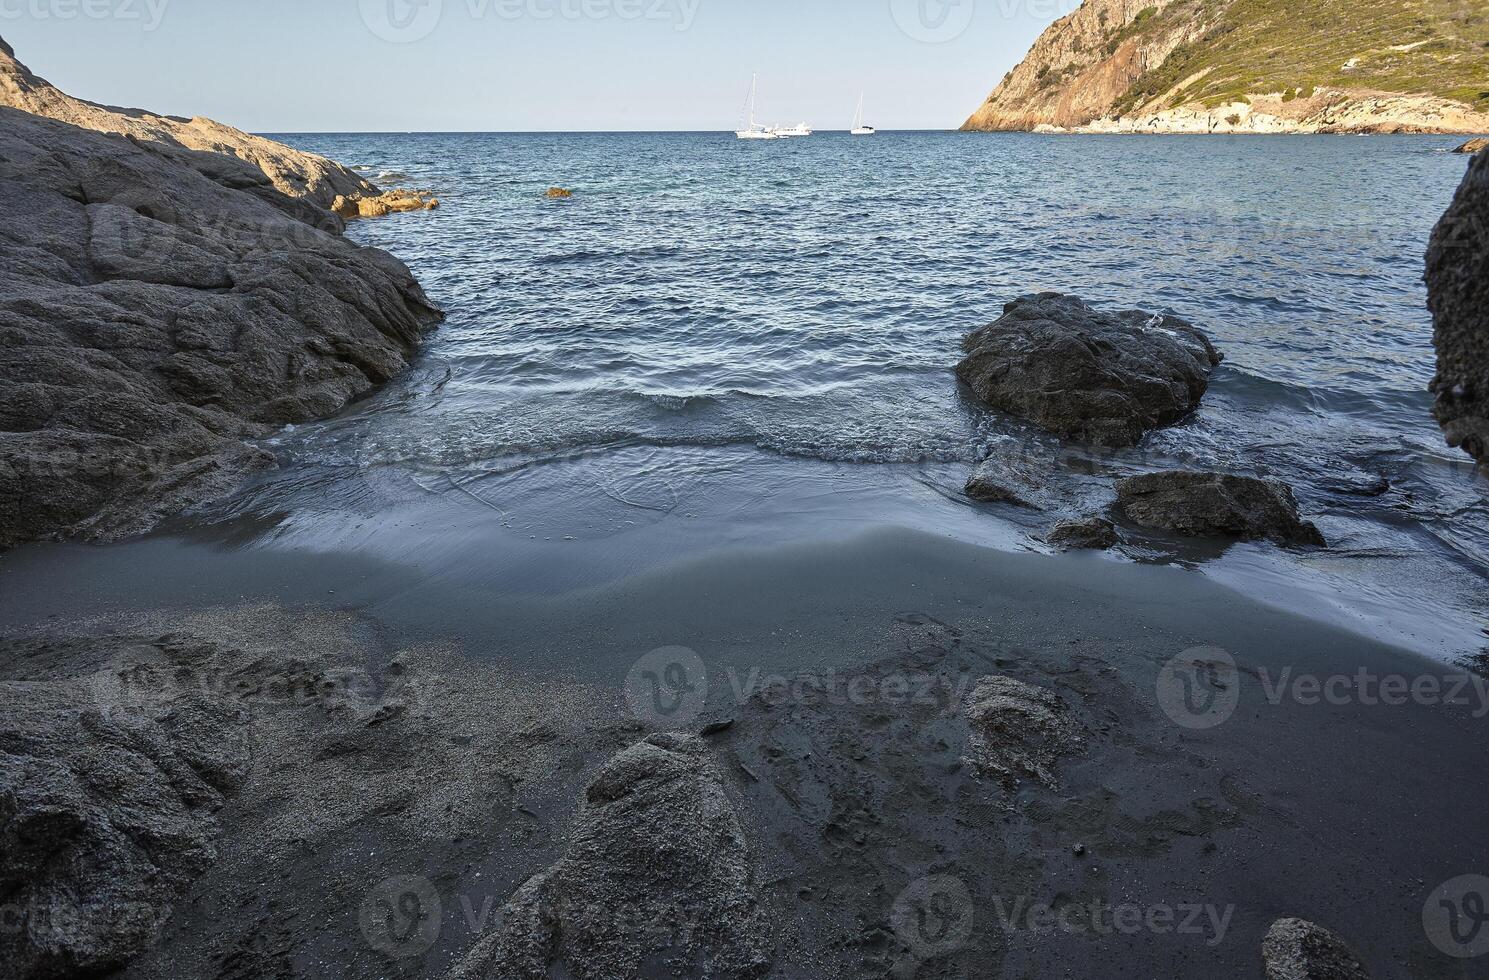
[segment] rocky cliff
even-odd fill
[[[327,415],[401,370],[425,331],[439,316],[407,269],[391,255],[344,240],[340,220],[309,203],[280,193],[262,171],[237,157],[93,131],[0,107],[0,547],[31,538],[75,535],[104,540],[146,530],[167,514],[230,489],[249,471],[273,464],[272,456],[244,442],[289,424]]]
[[[386,192],[339,163],[200,117],[190,119],[161,115],[144,110],[104,106],[69,96],[19,62],[8,44],[0,38],[0,105],[98,132],[117,134],[139,141],[233,156],[263,172],[277,191],[347,217],[364,217],[437,206],[431,197],[405,192]]]
[[[1455,0],[1430,0],[1408,5],[1392,0],[1317,0],[1304,4],[1273,0],[1086,0],[1078,10],[1054,23],[962,127],[974,131],[1046,129],[1089,132],[1270,133],[1303,132],[1489,132],[1489,14],[1483,5]]]

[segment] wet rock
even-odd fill
[[[1117,481],[1118,502],[1129,520],[1138,525],[1172,531],[1188,536],[1214,536],[1253,540],[1268,539],[1280,544],[1327,545],[1316,525],[1301,520],[1291,488],[1279,482],[1219,473],[1168,471],[1137,476]]]
[[[140,144],[0,107],[0,296],[0,547],[35,538],[72,535],[105,540],[145,531],[165,516],[234,488],[247,473],[273,464],[269,454],[243,444],[284,426],[331,414],[401,371],[438,314],[404,265],[386,253],[352,244],[339,235],[340,220],[269,188],[260,173],[233,157]]]
[[[980,771],[1008,782],[1031,777],[1051,789],[1059,786],[1055,768],[1060,757],[1080,750],[1084,743],[1079,727],[1070,719],[1064,702],[1053,692],[1003,676],[981,678],[969,696],[965,713],[969,721],[972,753],[968,761]]]
[[[1050,544],[1069,550],[1106,550],[1116,546],[1121,541],[1115,525],[1105,518],[1093,516],[1083,518],[1060,521],[1050,531],[1047,539]]]
[[[1358,958],[1338,936],[1316,924],[1296,918],[1283,918],[1273,924],[1263,942],[1263,961],[1267,980],[1369,980],[1369,976]]]
[[[1465,154],[1476,154],[1486,149],[1489,149],[1489,138],[1475,138],[1467,141],[1455,149],[1454,153]]]
[[[496,931],[479,943],[451,975],[453,980],[539,980],[558,975],[584,980],[625,980],[664,973],[729,978],[757,977],[767,971],[772,943],[753,881],[749,854],[742,829],[701,739],[684,734],[657,734],[615,756],[590,783],[565,857],[523,885],[504,908]]]
[[[1190,323],[1174,316],[1133,311],[1099,313],[1077,297],[1044,292],[1009,303],[1000,319],[969,334],[962,343],[967,353],[956,371],[978,398],[997,409],[1031,421],[1064,438],[1110,447],[1134,446],[1148,430],[1178,422],[1195,409],[1206,390],[1210,374],[1222,359],[1206,336]]]
[[[1000,445],[994,447],[991,455],[979,465],[968,480],[964,492],[970,499],[982,502],[999,502],[1036,510],[1047,510],[1052,504],[1053,467],[1047,460],[1029,453],[1014,445]]]
[[[552,199],[566,199],[573,197],[573,192],[567,189],[556,187],[550,187],[546,192],[545,197]]]
[[[218,653],[212,645],[169,638],[153,640],[117,638],[58,642],[10,641],[0,643],[0,660],[8,671],[0,681],[0,902],[20,916],[0,932],[0,961],[5,977],[31,978],[101,974],[117,969],[154,942],[183,890],[215,862],[216,813],[244,781],[251,757],[246,714],[238,704],[197,687],[178,687],[169,680],[179,671],[209,669]],[[97,672],[81,677],[48,676],[50,663],[96,662]]]
[[[1468,172],[1452,203],[1434,231],[1427,256],[1426,276],[1429,290],[1429,305],[1434,317],[1434,341],[1437,351],[1437,373],[1429,388],[1435,396],[1434,413],[1450,445],[1461,448],[1481,463],[1489,462],[1489,154],[1481,153],[1470,162]]]

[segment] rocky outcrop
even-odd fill
[[[155,682],[181,668],[206,669],[217,653],[210,645],[175,639],[115,639],[56,643],[17,641],[0,643],[0,659],[8,672],[0,681],[0,902],[9,912],[0,936],[0,973],[11,979],[100,975],[117,969],[154,942],[184,888],[213,864],[218,827],[215,814],[244,781],[250,758],[249,730],[244,706],[204,688],[169,689]],[[80,662],[96,663],[95,674],[78,677],[53,676],[54,665]]]
[[[1003,676],[991,676],[980,679],[968,698],[965,713],[970,726],[971,762],[978,771],[1008,782],[1031,778],[1050,788],[1058,788],[1056,767],[1060,757],[1080,751],[1084,741],[1079,728],[1070,718],[1065,703],[1053,692]]]
[[[1362,0],[1357,4],[1265,5],[1236,0],[1085,0],[1077,10],[1055,22],[964,124],[966,131],[1034,130],[1113,133],[1306,133],[1310,132],[1417,133],[1469,133],[1489,131],[1489,100],[1464,102],[1464,93],[1481,89],[1489,54],[1457,25],[1447,7],[1409,13],[1393,0]]]
[[[273,464],[269,455],[243,443],[286,425],[328,415],[400,371],[438,314],[404,265],[387,254],[340,238],[338,218],[277,192],[258,169],[233,157],[97,133],[0,107],[0,544],[67,534],[105,540],[146,530],[165,515],[229,490],[251,470]]]
[[[120,135],[135,141],[188,150],[222,154],[245,162],[266,176],[273,189],[329,211],[338,197],[353,202],[363,198],[378,198],[383,192],[356,172],[334,161],[229,127],[209,119],[166,116],[139,109],[121,109],[77,99],[64,93],[16,60],[13,49],[0,39],[0,104],[89,130]]]
[[[1434,231],[1425,262],[1430,305],[1434,320],[1434,342],[1437,352],[1437,373],[1429,388],[1435,396],[1434,415],[1442,427],[1449,444],[1461,448],[1481,463],[1489,462],[1489,154],[1479,154],[1470,163],[1468,173],[1449,208]]]
[[[1117,482],[1119,504],[1130,521],[1141,526],[1173,531],[1186,536],[1211,536],[1253,540],[1268,539],[1280,544],[1325,546],[1326,542],[1316,526],[1301,519],[1291,488],[1279,482],[1226,474],[1172,471],[1134,476]]]
[[[352,197],[336,196],[330,209],[344,219],[370,218],[381,217],[391,214],[434,209],[439,207],[439,201],[430,191],[414,191],[399,189],[372,196]]]
[[[1476,138],[1468,141],[1457,147],[1454,152],[1461,154],[1476,154],[1486,149],[1489,149],[1489,138]]]
[[[1047,537],[1049,543],[1064,550],[1109,550],[1121,542],[1115,526],[1110,520],[1095,516],[1061,521],[1052,528]]]
[[[1357,957],[1338,936],[1316,924],[1296,918],[1286,918],[1275,921],[1265,937],[1262,950],[1266,980],[1370,980],[1370,976]]]
[[[565,857],[523,885],[503,909],[500,926],[469,953],[450,980],[539,980],[558,975],[584,980],[629,980],[666,973],[724,978],[758,977],[768,969],[772,944],[755,888],[745,836],[702,740],[685,734],[657,734],[615,756],[590,783]]]
[[[1134,446],[1148,430],[1176,423],[1196,408],[1208,386],[1209,376],[1222,359],[1205,335],[1193,325],[1175,316],[1134,311],[1099,313],[1077,297],[1045,292],[1006,304],[1002,318],[968,335],[962,344],[967,353],[956,372],[979,399],[1000,410],[1031,421],[1064,438],[1110,447]]]

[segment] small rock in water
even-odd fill
[[[1050,544],[1066,549],[1106,550],[1118,545],[1120,539],[1114,524],[1105,518],[1093,516],[1085,518],[1060,521],[1051,530],[1047,539]]]
[[[561,199],[570,198],[574,195],[572,191],[559,187],[550,187],[546,193],[546,197],[553,199]]]
[[[1173,531],[1186,536],[1217,536],[1251,540],[1267,539],[1282,544],[1327,545],[1318,527],[1301,519],[1290,487],[1279,482],[1226,474],[1178,471],[1166,471],[1127,478],[1117,482],[1119,503],[1130,521],[1142,526]]]
[[[1267,980],[1371,980],[1358,958],[1338,936],[1316,924],[1296,918],[1283,918],[1274,923],[1263,941],[1263,960]]]

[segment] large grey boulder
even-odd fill
[[[97,133],[0,107],[0,547],[33,538],[76,535],[105,540],[148,530],[164,516],[226,491],[273,458],[242,441],[329,414],[400,372],[438,314],[405,266],[385,253],[340,238],[340,219],[274,190],[260,171],[230,156],[182,150]]]
[[[1118,501],[1129,520],[1138,525],[1173,531],[1186,536],[1219,536],[1249,540],[1268,539],[1281,544],[1326,545],[1324,537],[1314,524],[1301,520],[1291,488],[1279,482],[1226,474],[1178,471],[1167,471],[1136,476],[1117,481]]]
[[[731,978],[759,977],[769,968],[771,939],[754,885],[746,839],[702,740],[686,734],[656,734],[616,755],[590,783],[565,857],[523,885],[503,909],[498,929],[479,943],[452,974],[452,980],[544,980],[555,975],[584,980],[616,980],[665,975]]]
[[[979,399],[995,408],[1033,422],[1062,437],[1108,447],[1134,446],[1148,430],[1178,422],[1196,408],[1221,357],[1201,330],[1175,316],[1132,311],[1102,314],[1079,298],[1055,293],[1042,293],[1013,300],[996,321],[969,334],[962,343],[967,354],[956,371]]]
[[[1263,942],[1263,959],[1266,980],[1369,980],[1369,975],[1357,957],[1338,936],[1316,924],[1298,918],[1283,918],[1273,924]]]
[[[0,934],[0,977],[35,978],[100,975],[119,968],[155,941],[184,889],[216,860],[217,812],[245,779],[251,756],[247,714],[242,705],[205,688],[180,688],[157,682],[181,669],[209,672],[218,652],[209,644],[175,639],[145,640],[114,638],[97,640],[0,642],[0,808],[0,904],[12,912]],[[52,664],[96,663],[95,674],[68,677],[50,676]]]
[[[1433,233],[1427,257],[1426,272],[1430,308],[1435,319],[1434,341],[1437,351],[1437,373],[1429,388],[1436,397],[1434,412],[1451,446],[1460,447],[1481,463],[1489,461],[1489,154],[1481,153],[1473,159],[1454,200]]]

